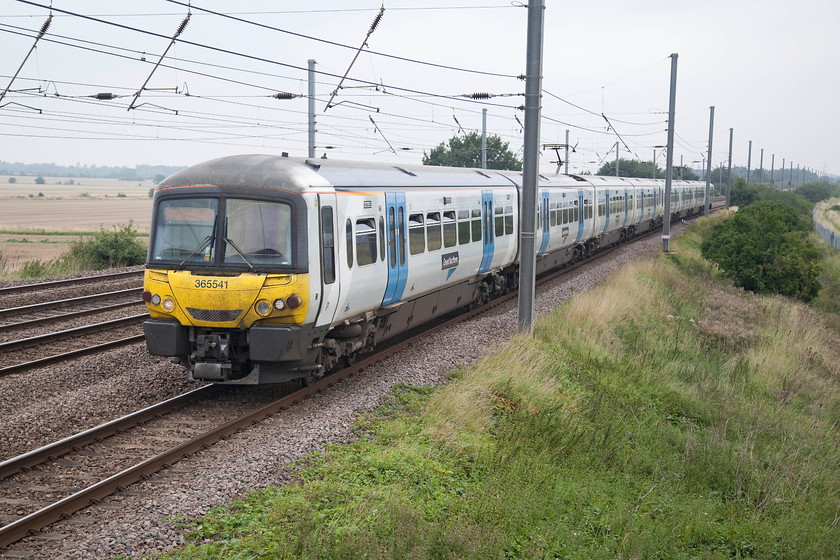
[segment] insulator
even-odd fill
[[[469,97],[472,99],[487,99],[492,98],[490,94],[486,92],[479,92],[481,93],[475,93],[471,94],[467,97]]]
[[[286,100],[293,99],[298,96],[294,94],[286,92],[279,92],[271,96],[273,98]]]
[[[98,100],[112,100],[118,98],[116,94],[108,92],[101,92],[103,93],[98,93],[94,95],[90,96]]]
[[[375,18],[372,23],[368,34],[370,34],[375,30],[382,18],[384,13],[384,6],[383,6]]]
[[[47,31],[51,24],[52,18],[52,14],[50,14],[47,19],[42,26],[42,27],[39,33],[39,38],[44,35]]]
[[[183,32],[187,25],[190,19],[190,14],[188,14],[182,22],[176,32],[174,36],[175,37],[177,37]]]

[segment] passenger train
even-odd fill
[[[156,188],[143,297],[151,317],[143,327],[150,354],[170,357],[187,368],[190,379],[220,383],[259,384],[320,377],[342,361],[349,363],[381,342],[442,315],[483,302],[517,288],[522,173],[509,171],[353,162],[266,155],[238,155],[194,165],[166,179]],[[664,180],[589,176],[539,176],[536,240],[538,274],[585,258],[599,249],[662,226]],[[672,181],[671,219],[691,216],[703,210],[704,183]]]

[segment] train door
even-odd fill
[[[584,229],[585,210],[584,203],[584,189],[578,189],[578,200],[577,213],[578,229],[576,238],[574,243],[579,243],[583,237]]]
[[[629,191],[627,187],[625,187],[624,194],[624,222],[622,228],[627,226],[630,208],[630,204]]]
[[[541,195],[542,205],[541,209],[542,221],[542,242],[539,250],[539,254],[542,254],[546,252],[548,248],[550,236],[550,223],[549,219],[550,213],[549,195],[548,191],[542,191]]]
[[[336,245],[337,218],[336,214],[336,194],[320,194],[319,199],[319,215],[321,288],[319,308],[315,326],[329,325],[332,321],[335,314],[335,303],[339,301],[340,291],[340,283],[338,279],[338,269]]]
[[[386,223],[388,278],[386,290],[382,305],[389,305],[401,299],[406,285],[408,270],[406,254],[406,208],[405,193],[386,193]]]
[[[493,197],[492,191],[482,191],[483,233],[483,254],[480,266],[479,273],[487,272],[490,268],[492,263],[494,252],[494,231],[493,222],[494,218]]]
[[[609,226],[610,220],[610,213],[612,210],[610,202],[610,190],[606,189],[604,193],[604,201],[605,205],[604,210],[605,220],[603,229],[601,233],[604,234],[607,232]]]

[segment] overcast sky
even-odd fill
[[[186,1],[52,0],[53,21],[0,104],[0,160],[85,165],[188,164],[235,153],[307,153],[307,98],[275,99],[273,93],[307,94],[307,59],[316,59],[317,154],[336,159],[419,162],[423,153],[462,131],[481,131],[482,109],[487,108],[487,126],[521,156],[524,82],[515,77],[525,72],[527,12],[522,3],[499,0],[384,0],[385,13],[328,109],[324,108],[381,7],[381,0],[341,0],[303,3],[280,0],[193,0],[190,20],[131,109],[127,110],[187,14]],[[590,0],[575,2],[549,0],[545,14],[541,143],[564,143],[567,128],[576,151],[570,157],[571,172],[592,171],[615,156],[615,142],[621,143],[621,158],[651,160],[656,149],[658,165],[664,169],[668,102],[671,52],[678,54],[675,162],[700,167],[708,144],[710,106],[716,106],[712,166],[727,161],[730,128],[734,129],[733,165],[747,165],[748,141],[753,140],[752,169],[757,169],[764,148],[763,168],[797,165],[838,175],[838,83],[840,4],[837,0],[705,0]],[[50,12],[48,0],[0,0],[0,92],[6,89]],[[553,172],[554,151],[541,155],[541,169]],[[458,96],[480,92],[494,96],[475,103]],[[100,92],[120,96],[107,101],[89,97]]]

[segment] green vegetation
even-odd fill
[[[652,161],[642,161],[620,158],[619,163],[619,175],[623,177],[653,178],[653,171],[654,165]],[[674,166],[672,171],[674,180],[680,178],[682,171],[682,180],[699,180],[699,176],[691,169],[687,167]],[[608,176],[615,176],[615,161],[613,157],[611,161],[607,161],[596,171],[595,175]],[[655,166],[656,178],[665,179],[665,170]]]
[[[474,131],[464,137],[454,136],[448,142],[448,146],[442,142],[427,155],[424,151],[422,163],[426,165],[480,168],[482,159],[481,148],[481,135]],[[487,139],[487,168],[505,170],[522,170],[522,163],[509,148],[509,144],[502,141],[499,136],[488,134]]]
[[[804,220],[791,208],[780,202],[758,201],[744,207],[727,218],[717,223],[703,242],[701,248],[703,257],[717,264],[721,270],[734,279],[735,285],[757,293],[777,293],[810,302],[819,292],[820,253],[809,237],[810,224]]]
[[[92,232],[79,237],[66,252],[56,259],[43,261],[39,259],[26,262],[19,271],[12,270],[12,263],[0,253],[0,278],[10,279],[17,278],[35,278],[71,274],[87,270],[98,270],[108,268],[138,265],[145,262],[146,247],[142,239],[148,237],[133,230],[133,222],[125,225],[115,226],[111,232],[101,228],[99,232]],[[45,232],[40,230],[25,232],[0,232],[21,235],[80,235],[79,233],[59,232]],[[8,241],[26,243],[31,241],[24,239]],[[44,239],[43,243],[51,242]]]
[[[190,530],[189,545],[165,558],[500,558],[560,558],[787,559],[836,557],[840,533],[840,412],[838,332],[815,310],[787,298],[746,293],[723,283],[719,271],[699,256],[702,239],[715,225],[703,219],[698,227],[671,242],[676,255],[627,266],[597,290],[579,296],[537,324],[534,338],[519,338],[473,367],[455,373],[448,384],[435,389],[397,386],[392,402],[357,422],[358,441],[333,447],[299,467],[297,485],[253,493],[241,501],[194,520],[182,520]],[[840,270],[838,255],[825,253],[832,276]]]

